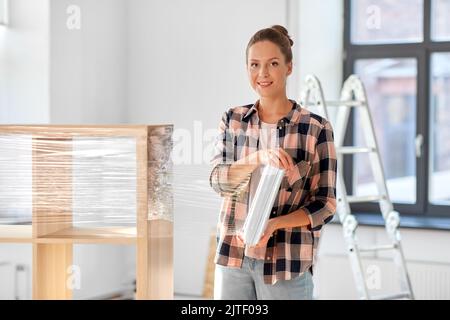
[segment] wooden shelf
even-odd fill
[[[1,128],[2,133],[13,134],[31,134],[35,137],[66,137],[87,136],[91,137],[96,136],[115,137],[119,136],[140,137],[147,137],[148,129],[172,126],[168,124],[152,125],[85,125],[81,126],[77,125],[18,125],[10,124],[12,125],[2,125]]]
[[[0,243],[32,243],[32,225],[0,225]]]
[[[35,243],[84,243],[97,244],[95,243],[104,244],[136,244],[136,227],[109,227],[87,228],[73,227],[61,230],[42,237],[34,238]]]
[[[102,244],[136,244],[136,227],[109,227],[87,228],[80,228],[78,227],[68,228],[49,234],[44,237],[34,238],[32,236],[32,229],[31,225],[0,225],[0,243],[83,243],[89,243],[93,244],[97,243]]]

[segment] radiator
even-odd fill
[[[314,279],[315,287],[315,293],[314,295],[316,299],[358,299],[352,272],[350,266],[349,257],[341,255],[325,255],[320,257],[317,262]],[[416,299],[423,300],[433,300],[450,299],[450,264],[446,263],[413,261],[407,261],[407,266],[414,293]],[[367,281],[372,288],[369,292],[374,295],[382,295],[392,293],[400,292],[399,284],[392,260],[386,259],[380,259],[366,258],[361,261],[363,261],[364,270],[371,272],[371,275],[366,275],[366,279],[370,277],[379,272],[379,281]]]
[[[30,270],[29,266],[22,264],[16,264],[8,262],[0,261],[0,280],[1,284],[0,289],[0,300],[22,300],[31,299],[31,287]]]

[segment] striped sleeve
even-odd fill
[[[336,183],[337,163],[333,132],[330,122],[326,121],[318,136],[316,147],[316,154],[314,162],[312,166],[312,181],[317,182],[312,186],[310,201],[303,208],[307,214],[310,221],[312,230],[320,230],[324,224],[328,223],[332,218],[336,210]]]
[[[218,193],[222,197],[234,195],[243,191],[242,187],[248,183],[247,179],[236,185],[231,184],[228,179],[230,167],[235,160],[234,157],[234,144],[233,142],[234,138],[229,126],[232,111],[231,109],[224,113],[218,127],[218,133],[215,140],[214,151],[213,157],[211,159],[210,164],[213,166],[209,177],[210,185],[214,191]]]

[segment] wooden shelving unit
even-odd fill
[[[158,190],[152,190],[152,167],[156,162],[154,155],[160,145],[153,146],[152,139],[158,139],[158,134],[171,135],[173,129],[172,125],[146,126],[142,125],[130,126],[84,126],[2,125],[0,129],[0,135],[28,135],[32,137],[32,225],[0,225],[0,243],[30,243],[33,247],[33,299],[72,299],[72,293],[67,283],[67,270],[72,264],[72,250],[74,244],[123,244],[136,246],[136,299],[173,299],[173,221],[167,218],[173,213],[150,214],[151,196]],[[136,140],[136,226],[94,227],[79,228],[74,225],[72,211],[72,146],[71,142],[74,137],[128,137]]]

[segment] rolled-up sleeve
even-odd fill
[[[336,211],[336,183],[337,163],[333,131],[330,124],[327,120],[320,131],[317,139],[315,160],[312,165],[311,180],[317,182],[312,187],[310,200],[302,209],[307,213],[311,226],[311,230],[320,230],[323,225],[331,221]]]
[[[218,133],[215,140],[214,147],[214,153],[210,163],[212,167],[209,180],[213,190],[223,197],[226,196],[231,196],[241,192],[244,185],[247,184],[249,179],[243,181],[237,185],[229,183],[229,171],[231,166],[234,162],[234,135],[229,126],[231,113],[231,109],[224,113],[218,127]]]

